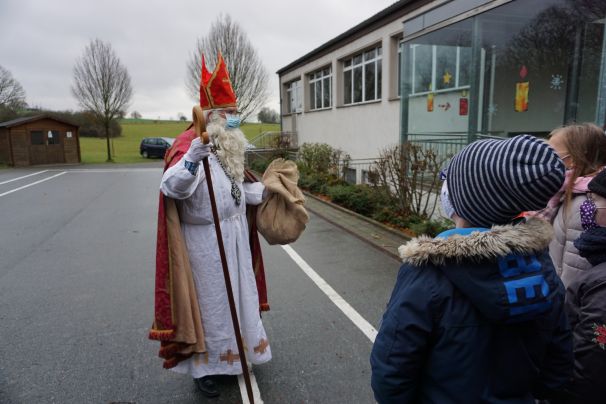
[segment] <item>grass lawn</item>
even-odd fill
[[[149,161],[139,155],[139,146],[142,139],[146,137],[175,137],[185,130],[188,126],[190,122],[176,121],[165,121],[124,119],[120,121],[122,128],[122,136],[114,139],[109,139],[112,146],[112,157],[116,163],[137,163]],[[80,141],[82,162],[86,164],[106,162],[107,156],[107,147],[105,138],[98,138],[80,137]],[[279,124],[244,123],[241,128],[248,140],[251,139],[266,131],[279,131]]]

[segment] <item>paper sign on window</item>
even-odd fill
[[[460,98],[459,101],[459,114],[460,116],[464,116],[468,115],[468,99],[466,98]]]
[[[67,138],[71,138],[72,136],[72,132],[68,132],[70,131],[66,132],[66,136]]]
[[[47,137],[50,138],[54,137],[53,136],[51,131],[48,131]]]
[[[527,112],[528,108],[529,81],[522,81],[516,83],[516,87],[514,105],[514,112]],[[528,74],[528,70],[524,64],[520,70],[519,74],[521,79],[524,80]]]
[[[514,110],[517,112],[526,112],[528,109],[528,100],[529,86],[529,82],[516,82],[516,88],[515,103]]]

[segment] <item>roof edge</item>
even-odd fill
[[[49,119],[78,128],[80,126],[76,124],[67,120],[55,117],[50,114],[46,113],[44,114],[36,115],[27,117],[23,117],[3,122],[0,122],[0,128],[10,128],[43,119]]]
[[[320,56],[321,53],[342,42],[346,39],[367,29],[380,21],[388,19],[392,16],[392,20],[399,18],[400,16],[399,12],[411,8],[416,3],[419,3],[419,7],[432,0],[400,0],[346,31],[334,38],[316,48],[282,68],[276,71],[276,74],[281,75],[303,64],[315,56]]]

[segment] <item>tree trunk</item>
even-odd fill
[[[107,121],[104,122],[106,136],[107,146],[107,162],[111,162],[112,161],[110,145],[109,128],[109,122]]]

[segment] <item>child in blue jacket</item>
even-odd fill
[[[442,196],[457,227],[432,238],[421,236],[399,248],[403,263],[371,354],[372,386],[378,403],[534,403],[534,399],[551,397],[570,379],[572,371],[572,344],[571,333],[564,311],[564,289],[554,270],[547,249],[554,233],[549,223],[537,218],[514,220],[521,212],[541,209],[564,182],[564,164],[549,145],[531,136],[522,135],[506,140],[485,140],[470,144],[453,158],[448,168],[445,191]]]

